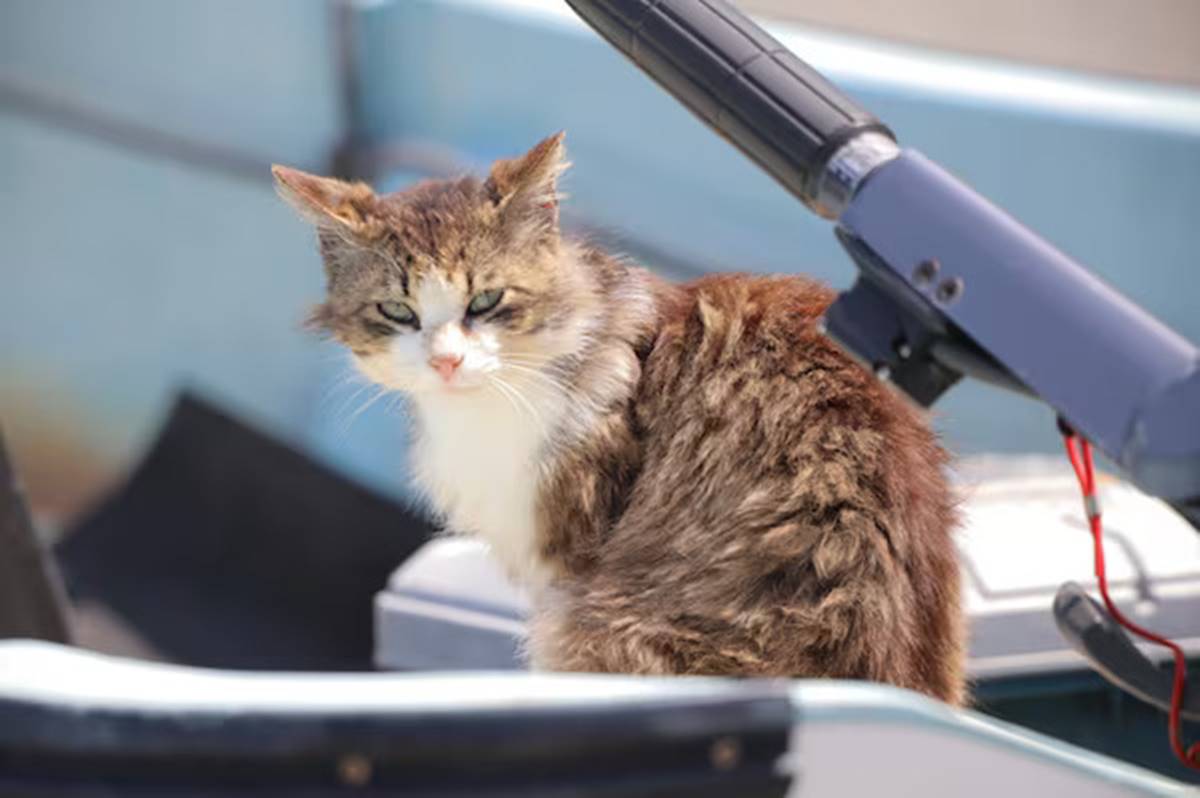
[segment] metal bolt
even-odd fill
[[[943,281],[938,287],[936,294],[937,299],[944,303],[951,303],[958,299],[963,293],[964,285],[962,279],[957,277]]]
[[[710,761],[713,767],[718,770],[727,771],[737,767],[741,760],[742,752],[739,740],[732,737],[724,737],[716,740],[710,748]]]
[[[918,286],[924,286],[933,282],[937,275],[940,269],[940,265],[938,261],[934,259],[928,259],[918,264],[914,270],[912,280]]]

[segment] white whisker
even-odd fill
[[[340,417],[348,410],[351,404],[361,396],[363,392],[375,387],[374,383],[363,380],[357,380],[352,377],[346,379],[337,385],[331,387],[327,394],[327,398],[323,404],[329,402],[333,401],[334,394],[338,391],[356,382],[358,383],[353,390],[344,398],[334,413],[335,418]]]
[[[594,414],[604,414],[605,408],[597,403],[593,398],[573,388],[568,384],[544,372],[518,364],[507,363],[506,367],[513,370],[519,376],[536,377],[540,382],[528,384],[529,389],[541,389],[544,393],[551,392],[571,404],[585,409]]]
[[[490,390],[494,389],[498,394],[504,397],[517,415],[521,415],[521,410],[507,391],[506,387],[498,383],[496,379],[490,375],[487,375]]]
[[[348,433],[354,421],[381,398],[390,394],[384,387],[378,386],[377,392],[355,411],[347,420],[342,427],[341,431],[343,435]]]
[[[569,393],[568,386],[560,380],[556,379],[553,375],[532,367],[517,363],[507,362],[504,367],[523,375],[526,374],[539,379],[544,383],[557,389],[565,395]]]
[[[490,375],[491,379],[498,385],[502,385],[506,388],[511,391],[514,398],[524,405],[528,411],[530,419],[534,426],[540,429],[544,427],[541,416],[534,404],[515,386],[494,375]]]
[[[532,405],[515,387],[497,377],[493,376],[489,378],[493,384],[508,400],[513,407],[518,419],[522,417],[528,418],[530,424],[535,427],[539,427],[539,417]]]

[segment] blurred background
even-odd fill
[[[831,231],[580,23],[561,0],[0,0],[0,422],[44,540],[58,540],[82,643],[127,653],[226,667],[365,668],[371,665],[370,600],[391,569],[430,533],[406,488],[403,408],[357,380],[339,348],[301,331],[301,321],[324,288],[313,235],[273,194],[270,163],[367,180],[388,191],[418,179],[478,170],[563,129],[574,165],[566,179],[565,224],[678,279],[718,270],[808,273],[842,289],[856,276]],[[893,128],[900,140],[939,161],[1194,342],[1200,339],[1200,4],[1190,0],[861,0],[741,0],[744,9]],[[1081,670],[1048,683],[996,683],[984,709],[1119,755],[1132,756],[1172,773],[1156,712],[1128,704]],[[1052,413],[1037,404],[978,385],[957,386],[935,409],[935,422],[956,454],[1058,452]],[[158,445],[154,443],[183,390],[209,405],[186,404]],[[1063,545],[1079,573],[1088,574],[1087,552],[1072,539]],[[113,612],[86,622],[89,590]],[[1069,731],[1065,703],[1047,704],[1051,690],[1073,703]],[[233,420],[274,440],[236,435]],[[1050,626],[1044,600],[1029,615]],[[328,472],[347,480],[331,489]]]
[[[730,269],[810,273],[842,288],[855,272],[824,225],[586,29],[559,0],[289,0],[178,2],[150,0],[1,0],[0,5],[0,237],[6,281],[0,292],[0,418],[40,518],[64,523],[113,485],[144,452],[177,390],[186,385],[375,489],[404,498],[403,435],[397,409],[354,382],[338,349],[303,333],[298,324],[323,287],[312,235],[272,194],[270,162],[367,179],[388,190],[418,178],[481,168],[563,128],[575,166],[566,181],[568,224],[677,277]],[[894,128],[901,141],[931,155],[1192,340],[1199,340],[1200,162],[1200,5],[1188,0],[1060,0],[1054,3],[923,0],[835,4],[796,0],[745,0],[742,6]],[[937,423],[956,452],[1054,450],[1058,443],[1047,410],[985,387],[960,386],[936,409]]]

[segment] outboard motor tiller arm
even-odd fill
[[[1140,488],[1165,499],[1200,529],[1200,353],[1197,348],[918,152],[899,148],[887,128],[725,0],[565,0],[592,27],[726,139],[733,143],[817,214],[837,221],[836,234],[861,271],[856,284],[829,307],[825,330],[849,352],[924,406],[932,403],[965,374],[1042,399],[1119,465]]]

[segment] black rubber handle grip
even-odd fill
[[[829,157],[844,143],[861,132],[876,131],[892,136],[886,127],[725,0],[566,0],[571,7],[606,39],[716,131],[727,138],[806,204],[815,204],[817,182]]]
[[[1170,710],[1173,687],[1172,674],[1156,665],[1132,643],[1128,635],[1098,602],[1093,599],[1076,583],[1068,582],[1061,586],[1055,597],[1053,608],[1056,623],[1065,640],[1110,683],[1165,712]],[[1185,720],[1200,721],[1200,694],[1189,684],[1180,714]]]

